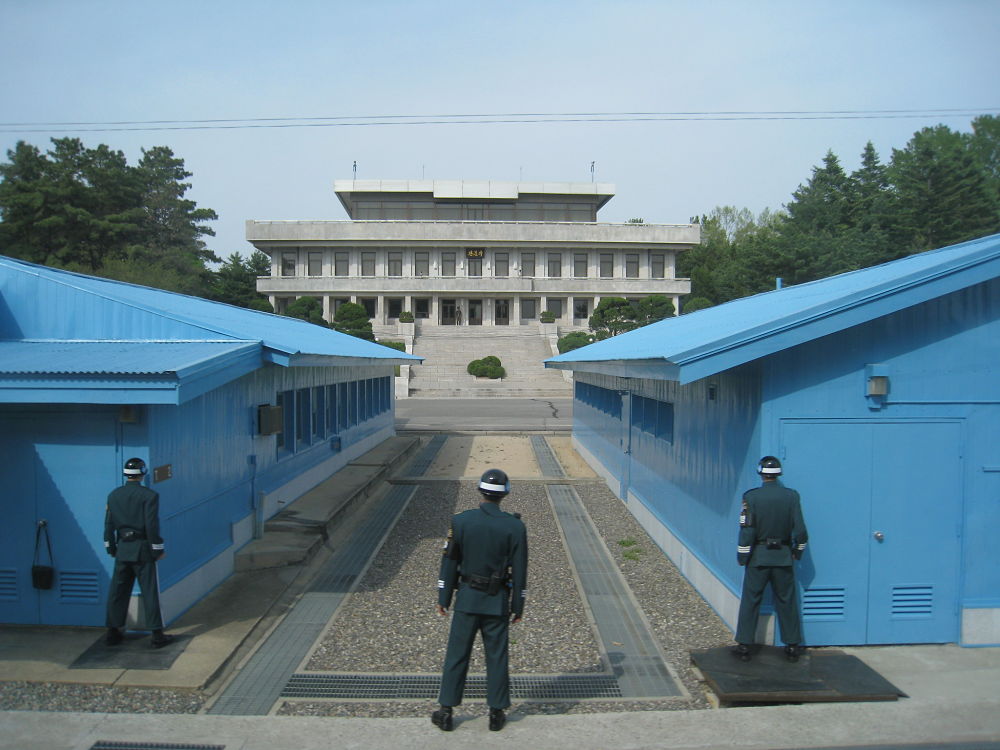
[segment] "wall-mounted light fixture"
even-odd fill
[[[890,389],[889,368],[886,364],[868,364],[865,369],[865,395],[870,409],[875,410],[881,409],[884,405]]]

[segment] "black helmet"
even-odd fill
[[[146,464],[141,458],[134,457],[127,460],[124,465],[123,474],[128,477],[143,476],[147,473]]]
[[[510,484],[508,476],[504,471],[497,469],[489,469],[481,477],[478,487],[479,491],[487,498],[493,500],[500,500],[508,494],[510,490]]]
[[[761,458],[758,465],[758,473],[762,475],[775,476],[782,474],[782,467],[779,459],[773,456],[766,456]]]

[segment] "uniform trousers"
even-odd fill
[[[107,610],[107,627],[121,629],[125,627],[128,609],[134,582],[138,580],[143,602],[144,625],[147,630],[163,630],[163,625],[159,599],[159,588],[156,562],[123,561],[116,559],[109,594]]]
[[[781,640],[786,644],[802,644],[802,637],[799,616],[794,571],[792,566],[756,566],[746,565],[735,640],[740,644],[754,644],[759,611],[765,589],[770,584],[774,598],[775,608],[780,628]]]
[[[481,633],[485,652],[487,679],[487,701],[490,708],[505,709],[511,705],[508,665],[508,616],[485,615],[455,611],[453,613],[438,702],[443,706],[456,706],[461,704],[472,650],[477,632]]]

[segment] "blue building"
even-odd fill
[[[0,500],[5,518],[0,526],[0,623],[103,625],[107,583],[112,561],[103,550],[103,518],[107,493],[120,483],[123,460],[138,455],[150,466],[149,484],[160,494],[162,532],[169,552],[159,566],[165,620],[173,620],[232,573],[234,552],[253,538],[264,519],[394,433],[393,365],[418,359],[394,350],[290,318],[261,313],[163,291],[76,274],[0,257]],[[51,590],[32,589],[30,570],[35,549],[35,528],[39,520],[47,520],[57,573]]]
[[[754,465],[762,455],[775,454],[785,462],[785,483],[801,492],[811,543],[798,571],[806,642],[813,645],[955,642],[970,646],[1000,644],[1000,569],[994,549],[1000,524],[1000,234],[875,267],[750,297],[662,322],[555,357],[546,365],[574,371],[575,387],[573,436],[577,450],[603,475],[660,546],[730,626],[735,626],[742,575],[734,553],[742,491],[759,484]],[[774,638],[772,618],[762,618],[762,638]]]

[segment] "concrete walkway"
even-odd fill
[[[118,747],[184,746],[238,748],[398,748],[402,746],[494,748],[527,745],[544,748],[695,748],[718,747],[779,748],[961,743],[1000,748],[1000,648],[964,649],[951,645],[844,649],[870,665],[909,696],[896,702],[804,705],[707,710],[547,716],[513,714],[503,733],[488,733],[484,718],[464,720],[452,735],[437,731],[426,718],[365,719],[262,716],[0,712],[0,748],[93,748],[99,741],[125,743]],[[0,679],[6,681],[63,682],[201,690],[220,683],[236,662],[250,663],[250,649],[295,612],[294,602],[343,542],[334,534],[314,558],[295,565],[239,573],[170,629],[191,638],[184,651],[167,670],[69,669],[71,662],[102,634],[93,628],[0,628]],[[368,499],[354,503],[336,496],[338,486],[357,488],[357,482],[338,483],[334,477],[324,491],[332,494],[328,501],[360,515],[385,496],[373,490]],[[417,455],[405,440],[380,447],[380,458],[359,461],[382,480],[384,466],[397,461],[394,451]],[[516,450],[531,451],[529,438],[518,438]],[[446,450],[445,443],[438,441],[435,450]]]

